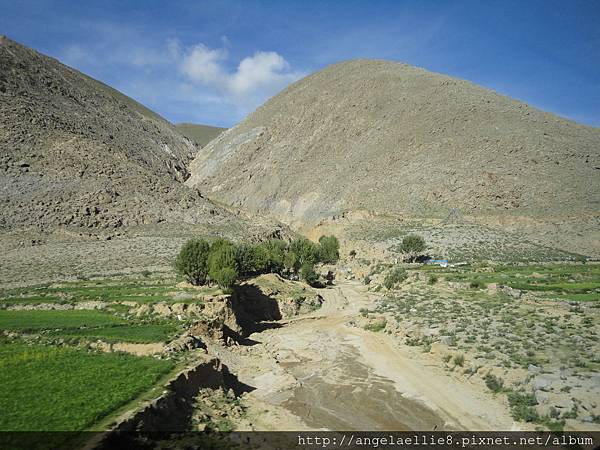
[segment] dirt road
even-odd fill
[[[337,286],[320,291],[325,300],[323,307],[312,315],[284,321],[282,326],[251,335],[255,345],[232,350],[221,348],[219,356],[238,376],[240,381],[257,388],[244,399],[249,408],[248,426],[260,430],[332,429],[337,430],[432,430],[436,429],[501,430],[517,429],[505,406],[475,384],[461,380],[442,370],[424,355],[403,346],[386,334],[367,331],[353,324],[353,318],[358,316],[360,308],[372,306],[377,297],[359,283],[343,282]]]

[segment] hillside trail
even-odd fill
[[[319,291],[325,300],[321,309],[309,315],[280,322],[281,326],[250,335],[255,345],[230,349],[220,348],[218,357],[237,375],[239,380],[255,388],[243,400],[248,407],[247,422],[240,427],[258,430],[295,430],[318,429],[341,430],[508,430],[517,429],[504,404],[487,393],[477,384],[463,380],[441,369],[427,356],[405,347],[385,333],[368,331],[354,325],[353,319],[360,314],[360,309],[372,307],[378,296],[357,282],[343,281],[339,285]]]

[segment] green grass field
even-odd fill
[[[178,329],[174,324],[149,324],[147,325],[115,326],[58,331],[49,333],[49,335],[66,338],[82,338],[88,340],[101,340],[105,342],[119,342],[142,343],[164,342],[170,340],[176,333]]]
[[[122,325],[128,323],[123,319],[109,314],[96,311],[84,310],[73,310],[63,311],[59,310],[43,311],[35,311],[23,310],[21,311],[5,310],[0,312],[0,330],[27,331],[57,329],[73,329],[83,327],[98,327],[112,325]]]
[[[79,430],[87,429],[100,419],[149,389],[164,374],[173,368],[173,362],[145,357],[137,357],[116,353],[106,354],[94,353],[76,349],[12,344],[0,344],[0,403],[2,410],[0,417],[0,431]]]
[[[188,303],[201,301],[196,296],[218,294],[218,288],[206,288],[200,291],[193,289],[177,287],[177,279],[143,279],[113,279],[85,280],[49,285],[43,285],[24,288],[9,289],[0,291],[0,305],[35,304],[50,303],[73,304],[85,301],[122,302],[148,303],[169,302]],[[185,299],[177,299],[173,294],[186,294],[195,298]]]
[[[428,268],[440,276],[444,276],[447,280],[471,283],[482,287],[491,283],[501,284],[525,291],[533,291],[543,293],[545,298],[553,298],[574,301],[596,301],[600,299],[600,265],[590,264],[581,265],[571,264],[553,264],[551,265],[510,266],[468,266],[456,268],[440,269]]]
[[[0,310],[0,330],[17,333],[0,341],[0,430],[22,431],[31,430],[84,430],[151,389],[168,372],[174,368],[175,362],[147,357],[139,357],[123,353],[101,353],[81,348],[81,344],[99,340],[110,343],[147,343],[168,342],[182,332],[182,322],[157,315],[138,317],[132,310],[132,304],[120,302],[151,303],[162,301],[177,302],[200,302],[202,297],[189,295],[192,290],[176,287],[177,279],[153,279],[109,278],[97,280],[88,280],[7,290],[0,292],[0,302],[5,308]],[[10,305],[47,303],[76,305],[81,301],[101,300],[109,304],[102,310],[72,309],[56,310],[6,309]],[[42,442],[33,442],[21,448],[45,448]],[[175,297],[179,292],[187,295]]]

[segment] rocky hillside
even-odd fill
[[[227,128],[216,127],[198,124],[186,123],[175,124],[175,127],[179,133],[183,135],[202,148],[204,146],[223,132]]]
[[[356,60],[333,65],[293,84],[259,108],[240,124],[224,133],[202,150],[191,165],[192,176],[186,184],[199,187],[209,195],[224,202],[259,212],[270,213],[289,223],[306,224],[353,211],[365,211],[376,214],[444,218],[452,210],[458,210],[463,217],[478,217],[490,223],[499,222],[498,216],[510,221],[557,220],[597,225],[600,202],[600,129],[583,126],[539,110],[466,81],[428,72],[408,65],[384,61]]]
[[[114,227],[165,222],[201,222],[222,211],[201,197],[196,189],[187,188],[183,183],[189,177],[187,165],[198,149],[189,139],[179,134],[172,125],[155,113],[115,90],[77,71],[2,36],[0,41],[0,203],[2,210],[0,229],[7,230],[31,226],[46,230],[58,226],[83,227]]]

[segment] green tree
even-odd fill
[[[293,241],[292,241],[289,248],[289,252],[296,253],[300,266],[307,262],[314,264],[314,263],[318,262],[319,247],[315,244],[309,240],[305,238],[299,238]]]
[[[339,258],[339,241],[335,236],[331,235],[332,236],[321,236],[319,240],[319,257],[320,261],[327,263],[335,263]]]
[[[403,240],[400,246],[400,251],[405,255],[405,259],[409,262],[413,262],[419,256],[423,253],[426,248],[425,240],[421,236],[410,234],[403,238]]]
[[[259,244],[253,247],[254,253],[254,265],[256,273],[266,273],[271,271],[270,264],[270,257],[268,248],[263,244]]]
[[[221,248],[222,247],[235,247],[233,243],[230,241],[226,239],[221,238],[217,238],[211,245],[211,252],[215,252]]]
[[[298,256],[295,252],[288,250],[284,257],[284,267],[289,271],[293,271],[291,272],[297,273],[300,268],[301,265]]]
[[[218,280],[224,278],[223,269],[228,269],[225,279],[230,277],[230,276],[234,271],[237,279],[238,273],[235,246],[228,241],[224,241],[212,246],[211,247],[208,259],[208,274],[211,280],[217,282],[222,287],[228,287],[221,284]]]
[[[311,286],[317,283],[319,278],[317,274],[314,269],[314,264],[307,261],[301,265],[300,272],[302,279],[306,281]]]
[[[175,266],[178,273],[186,277],[189,282],[194,285],[201,285],[205,283],[208,271],[208,259],[210,250],[210,246],[205,240],[199,239],[191,239],[182,247],[175,261]]]
[[[254,246],[246,244],[241,244],[235,248],[236,264],[240,274],[245,275],[256,273],[258,271],[257,266],[257,260],[256,249]]]
[[[271,272],[275,272],[279,273],[283,270],[284,266],[284,259],[286,251],[287,243],[280,239],[272,239],[261,245],[266,249],[267,253],[267,270]]]

